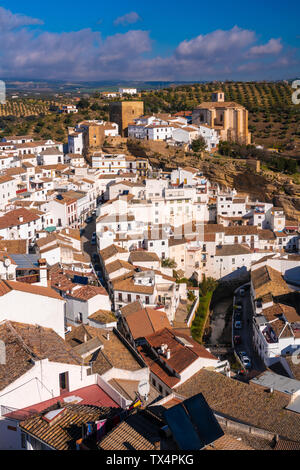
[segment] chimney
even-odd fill
[[[46,259],[42,258],[41,257],[38,261],[39,269],[39,284],[42,286],[46,287],[48,286],[47,275],[47,264]]]
[[[170,359],[171,355],[171,352],[169,348],[166,352],[166,359]]]
[[[87,333],[85,333],[84,336],[84,343],[88,342],[87,341]]]
[[[23,222],[24,220],[23,216],[19,216],[18,218],[19,222]]]
[[[110,337],[110,333],[108,332],[106,336],[107,341],[109,341]]]

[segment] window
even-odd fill
[[[63,391],[68,391],[69,389],[69,379],[68,372],[63,373],[59,374],[59,382],[60,390]]]
[[[119,293],[118,296],[119,301],[122,301],[122,293]]]
[[[146,296],[145,300],[147,305],[151,302],[150,301],[149,296]]]
[[[131,302],[131,294],[128,294],[127,296],[128,302]]]

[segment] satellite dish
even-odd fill
[[[147,399],[150,391],[150,386],[149,382],[145,380],[141,380],[139,383],[138,388],[138,392],[141,398],[143,398]]]
[[[5,267],[7,267],[8,268],[11,264],[11,262],[9,258],[5,258],[4,263]]]

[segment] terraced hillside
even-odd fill
[[[55,105],[55,101],[51,101],[28,99],[10,99],[4,104],[0,104],[0,116],[10,116],[21,117],[38,115],[42,113],[47,114],[51,111],[49,109],[51,105]]]
[[[275,148],[300,157],[300,105],[294,105],[292,101],[293,90],[288,82],[271,83],[263,82],[211,82],[213,83],[173,86],[157,90],[144,90],[141,95],[145,103],[145,113],[169,112],[173,113],[186,110],[192,110],[202,102],[211,100],[211,93],[217,89],[223,89],[226,101],[234,101],[243,105],[249,110],[249,128],[253,137],[252,141],[267,148]],[[14,100],[8,100],[7,105],[0,105],[0,136],[10,133],[16,134],[33,133],[37,138],[52,134],[52,137],[67,142],[67,127],[83,119],[108,119],[108,100],[103,100],[99,92],[90,95],[89,99],[83,98],[79,104],[79,113],[71,116],[59,115],[54,111],[50,111],[52,105],[56,105],[57,98],[53,95],[53,101],[47,97],[36,99],[25,98]],[[67,95],[61,97],[60,103],[71,103],[72,99]]]

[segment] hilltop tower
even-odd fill
[[[119,102],[114,102],[110,103],[109,108],[109,115],[110,121],[118,124],[119,128],[119,134],[124,137],[128,137],[128,124],[136,118],[141,117],[144,113],[144,101],[121,101]]]

